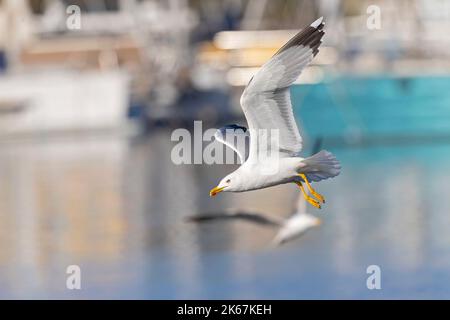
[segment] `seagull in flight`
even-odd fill
[[[239,168],[222,179],[218,185],[210,191],[210,196],[214,196],[221,192],[242,192],[260,189],[287,183],[295,183],[301,190],[306,200],[316,208],[321,208],[321,203],[325,203],[324,197],[313,189],[310,182],[316,182],[337,176],[340,172],[341,167],[335,156],[330,152],[323,150],[306,158],[301,157],[302,141],[294,116],[290,98],[290,87],[304,69],[318,53],[324,32],[323,16],[302,30],[277,51],[273,57],[260,68],[247,85],[241,97],[240,101],[249,129],[233,124],[218,129],[215,135],[215,139],[231,148],[238,154],[241,164]],[[304,183],[310,194],[305,191]]]
[[[245,221],[263,226],[277,228],[278,231],[273,239],[272,243],[277,246],[297,238],[304,234],[308,229],[321,225],[321,220],[313,215],[306,213],[306,202],[304,197],[299,193],[296,211],[288,218],[285,219],[273,216],[256,213],[237,210],[231,210],[220,213],[208,214],[203,214],[187,217],[187,222],[203,223],[217,221],[233,221],[240,220]]]

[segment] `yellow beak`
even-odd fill
[[[216,195],[221,192],[224,188],[224,187],[217,187],[213,188],[210,192],[210,197],[212,197]]]

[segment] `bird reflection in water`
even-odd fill
[[[290,241],[296,239],[302,235],[308,230],[321,224],[321,220],[313,215],[306,213],[306,200],[300,193],[297,202],[297,208],[290,217],[283,218],[252,212],[232,209],[217,213],[211,213],[189,216],[187,219],[188,222],[200,223],[216,221],[229,221],[240,220],[264,226],[275,228],[278,230],[272,241],[273,245],[280,245]]]

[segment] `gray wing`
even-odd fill
[[[224,144],[229,147],[236,152],[239,157],[241,164],[244,163],[249,153],[249,147],[250,135],[247,128],[234,124],[223,127],[217,130],[214,136],[216,140]]]
[[[289,155],[300,152],[302,147],[302,140],[293,113],[289,88],[298,77],[302,71],[312,60],[317,53],[324,33],[323,28],[324,24],[321,17],[300,32],[289,41],[266,63],[262,67],[250,81],[243,93],[241,99],[241,105],[247,120],[252,137],[250,152],[250,158],[258,154],[258,144],[254,141],[253,134],[261,129],[269,133],[271,129],[278,129],[278,146],[269,146],[270,149],[276,149],[281,153]]]
[[[211,213],[195,215],[188,217],[187,221],[199,223],[206,222],[225,220],[225,221],[242,220],[261,225],[277,227],[281,226],[284,222],[284,220],[278,218],[257,213],[248,212],[242,211],[228,211],[230,212]]]

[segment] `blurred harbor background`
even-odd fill
[[[114,298],[118,299],[227,298],[337,299],[342,298],[450,298],[450,161],[450,0],[317,0],[207,0],[94,0],[90,1],[48,0],[1,0],[0,13],[0,298]],[[242,194],[224,194],[210,200],[208,192],[235,165],[174,165],[171,160],[173,129],[193,127],[194,120],[202,120],[204,130],[235,122],[246,125],[238,102],[244,86],[257,69],[291,36],[322,15],[326,21],[324,42],[312,65],[305,70],[291,91],[295,112],[308,155],[316,140],[338,156],[343,168],[340,177],[315,186],[328,200],[323,210],[308,209],[323,220],[321,227],[310,231],[303,238],[279,248],[269,247],[273,232],[243,223],[192,225],[183,220],[189,215],[226,209],[232,207],[281,216],[289,215],[295,207],[298,188],[288,185]],[[82,290],[66,289],[66,267],[79,264],[82,271]],[[367,290],[368,265],[379,265],[382,271],[382,290]],[[80,28],[72,28],[67,19],[77,18],[72,5],[80,7]],[[380,25],[369,23],[380,8]]]

